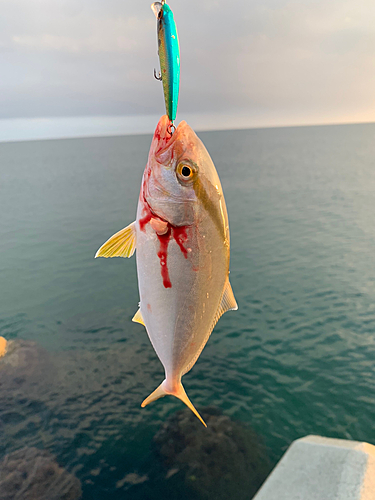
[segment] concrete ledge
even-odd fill
[[[365,443],[346,440],[326,438],[318,436],[308,436],[293,442],[261,488],[256,495],[253,500],[375,500],[375,446]]]

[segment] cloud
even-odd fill
[[[170,0],[178,26],[181,49],[181,84],[179,116],[190,113],[220,116],[238,116],[242,124],[247,115],[252,125],[255,116],[261,123],[292,123],[310,121],[375,120],[374,100],[375,74],[375,3],[371,0],[334,0],[329,2],[318,0],[235,0],[231,3],[221,0],[190,1]],[[152,78],[153,67],[158,68],[156,41],[156,23],[148,3],[113,0],[99,1],[3,0],[0,24],[0,118],[130,115],[147,115],[160,114],[164,111],[161,85]]]
[[[40,52],[49,51],[62,52],[80,54],[83,56],[89,53],[95,54],[108,53],[113,53],[128,54],[139,50],[140,46],[137,35],[140,31],[140,27],[144,28],[144,23],[139,19],[134,17],[126,19],[119,18],[115,19],[93,19],[90,23],[89,28],[86,28],[85,33],[77,33],[78,30],[72,30],[75,34],[72,36],[62,35],[49,32],[32,35],[13,35],[12,40],[15,44],[24,48]],[[154,23],[148,22],[150,29],[154,28]]]

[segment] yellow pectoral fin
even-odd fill
[[[138,310],[132,319],[133,322],[136,322],[142,324],[144,327],[145,325],[140,309],[138,309]]]
[[[95,256],[95,258],[99,257],[103,257],[107,258],[112,257],[121,257],[128,258],[132,256],[136,248],[136,232],[135,221],[125,228],[115,234],[110,238],[100,247]]]

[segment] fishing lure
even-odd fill
[[[158,50],[161,71],[158,77],[154,69],[154,74],[155,78],[162,81],[165,101],[166,113],[170,121],[173,123],[176,117],[179,94],[180,72],[180,54],[177,28],[174,19],[173,13],[169,6],[164,1],[152,3],[151,7],[157,18],[157,28]]]

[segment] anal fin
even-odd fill
[[[136,248],[136,223],[134,222],[115,234],[104,243],[99,249],[96,253],[95,258],[99,257],[103,257],[107,258],[112,257],[121,257],[128,258],[132,256]]]
[[[133,322],[139,323],[145,326],[145,324],[141,312],[139,308],[136,313],[132,319]]]

